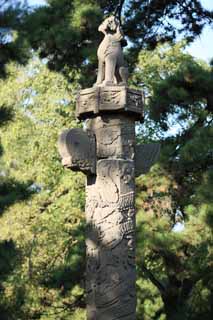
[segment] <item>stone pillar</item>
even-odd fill
[[[97,162],[96,175],[90,175],[87,177],[86,196],[86,219],[88,228],[86,241],[87,255],[87,276],[86,283],[87,305],[87,319],[90,320],[98,319],[102,320],[119,319],[131,320],[135,319],[136,300],[135,289],[135,210],[134,206],[135,192],[134,156],[135,152],[135,128],[134,119],[122,114],[114,115],[109,114],[96,117],[87,122],[87,128],[94,133],[96,137],[97,155]]]
[[[146,145],[136,145],[135,132],[135,121],[143,118],[143,101],[141,91],[130,89],[125,86],[104,87],[95,87],[81,91],[78,96],[77,101],[76,115],[79,120],[85,120],[85,129],[73,129],[65,131],[59,138],[59,151],[62,157],[62,164],[74,170],[79,170],[87,174],[86,193],[86,220],[87,224],[86,247],[87,262],[86,279],[87,320],[114,320],[118,319],[129,320],[136,320],[135,263],[135,176],[146,173],[154,162],[159,152],[159,145],[154,144]]]
[[[86,281],[87,320],[136,320],[135,260],[135,176],[146,173],[157,158],[159,151],[159,145],[155,144],[143,145],[136,145],[135,134],[135,121],[143,119],[143,101],[141,92],[127,87],[128,69],[125,63],[122,48],[123,33],[119,20],[114,15],[106,19],[99,27],[99,31],[104,33],[104,38],[99,47],[98,52],[99,66],[96,84],[91,88],[80,91],[77,98],[76,117],[80,120],[85,120],[85,129],[73,129],[64,131],[59,138],[59,151],[61,155],[63,165],[73,170],[79,170],[87,174],[86,195],[86,220],[87,224],[86,247],[87,260]]]

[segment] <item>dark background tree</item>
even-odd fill
[[[24,35],[23,28],[22,24],[27,11],[27,5],[20,1],[10,0],[0,0],[0,76],[5,76],[5,65],[10,61],[17,61],[20,63],[26,63],[30,55],[29,48],[26,37]]]
[[[29,43],[35,50],[39,50],[40,56],[48,58],[48,64],[51,69],[64,72],[67,76],[72,78],[69,72],[70,68],[81,68],[82,80],[83,85],[90,85],[94,81],[96,61],[96,49],[101,36],[97,34],[97,28],[104,16],[116,11],[119,2],[122,7],[122,13],[123,27],[126,35],[131,43],[129,58],[131,62],[131,67],[135,65],[139,51],[143,48],[153,49],[159,42],[172,41],[174,42],[180,34],[189,41],[191,41],[201,34],[204,25],[212,23],[213,13],[203,8],[198,0],[192,0],[176,1],[172,0],[164,1],[157,0],[123,1],[114,0],[110,1],[84,0],[86,1],[74,0],[63,0],[59,1],[55,0],[47,0],[48,6],[42,7],[29,14],[25,21],[24,26]],[[88,74],[92,76],[88,79]]]
[[[161,140],[162,149],[159,163],[149,175],[138,178],[138,228],[139,240],[138,269],[140,274],[148,278],[159,291],[164,305],[163,309],[169,319],[210,319],[212,315],[211,299],[212,285],[211,259],[213,202],[212,201],[213,174],[212,170],[213,160],[213,133],[212,126],[213,116],[211,104],[211,97],[213,82],[211,66],[195,59],[189,55],[183,52],[184,44],[171,47],[167,45],[158,47],[155,51],[149,52],[145,51],[140,53],[138,66],[134,81],[139,84],[143,82],[145,90],[151,94],[147,102],[147,122],[141,132],[141,139]]]

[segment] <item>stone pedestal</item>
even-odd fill
[[[87,256],[86,285],[87,309],[87,320],[136,320],[135,267],[135,176],[147,172],[159,153],[159,145],[136,146],[135,133],[135,121],[143,119],[143,101],[141,92],[122,86],[113,86],[111,87],[95,87],[81,91],[78,96],[77,101],[76,115],[79,120],[86,120],[84,129],[74,129],[63,132],[59,140],[59,151],[62,157],[62,163],[73,170],[81,170],[87,175],[86,194],[86,220],[87,224],[86,247]]]

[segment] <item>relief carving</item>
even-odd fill
[[[113,119],[109,115],[105,115],[100,117],[100,116],[90,120],[86,122],[86,127],[90,130],[95,133],[96,137],[97,145],[97,158],[102,158],[113,157],[134,160],[135,127],[134,120],[130,118],[124,117],[120,115],[115,115]]]
[[[88,301],[95,301],[96,309],[88,307],[88,319],[96,316],[97,319],[117,319],[116,317],[131,315],[131,319],[135,319],[135,290],[134,286],[135,278],[135,253],[134,243],[135,241],[135,221],[134,198],[134,162],[130,160],[107,159],[105,160],[99,160],[97,164],[97,175],[95,179],[95,189],[90,177],[87,186],[87,197],[86,214],[89,225],[87,237],[87,270],[93,270],[93,274],[91,278],[87,276],[87,291]],[[128,277],[128,285],[126,280]]]
[[[134,120],[138,119],[141,120],[143,116],[143,102],[142,95],[141,91],[130,89],[125,86],[99,86],[91,88],[82,90],[78,94],[77,100],[76,117],[81,120],[87,119],[89,115],[94,115],[103,114],[110,111],[125,114],[129,117],[130,115]]]
[[[94,113],[98,113],[99,107],[98,105],[99,101],[99,90],[95,88],[91,88],[89,89],[83,90],[79,92],[77,97],[76,112],[76,117],[79,117],[81,113],[82,114],[87,114],[92,112]]]
[[[111,104],[119,105],[120,103],[120,92],[111,92],[111,94],[110,94],[107,92],[105,92],[101,97],[100,103],[106,106],[108,103],[111,107]]]

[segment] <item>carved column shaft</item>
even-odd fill
[[[135,320],[136,299],[135,292],[135,210],[134,206],[135,192],[134,178],[135,128],[134,119],[129,118],[124,115],[104,115],[88,121],[86,127],[96,135],[97,157],[97,164],[96,175],[89,175],[87,179],[86,194],[86,203],[87,237],[86,241],[87,253],[86,290],[87,298],[87,320],[111,320],[116,319]]]

